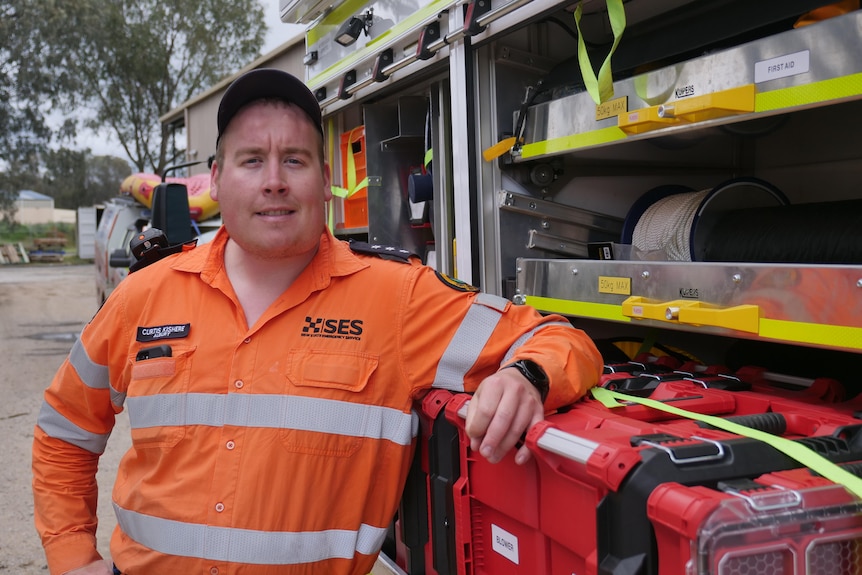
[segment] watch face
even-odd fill
[[[519,362],[526,371],[529,378],[535,382],[547,382],[547,377],[543,369],[534,362],[529,360],[525,360],[520,362]]]
[[[543,404],[549,392],[549,382],[547,376],[542,368],[537,364],[530,360],[519,360],[507,366],[517,368],[525,378],[539,391],[541,400]]]

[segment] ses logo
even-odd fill
[[[301,333],[302,337],[318,337],[340,339],[354,340],[359,341],[360,337],[363,332],[363,324],[362,320],[354,319],[336,319],[314,318],[307,316]]]

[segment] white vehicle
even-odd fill
[[[132,259],[128,244],[135,232],[140,230],[150,219],[149,209],[130,197],[122,196],[113,198],[106,202],[95,236],[95,258],[97,298],[101,306],[114,289],[128,274],[128,268]],[[117,266],[119,255],[121,260]]]

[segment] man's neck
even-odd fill
[[[312,260],[317,251],[282,259],[267,259],[256,256],[245,251],[232,240],[228,240],[224,257],[226,273],[243,309],[248,327],[252,327],[271,304],[290,287]]]

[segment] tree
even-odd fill
[[[6,171],[17,161],[28,158],[42,150],[50,140],[50,131],[45,123],[41,107],[46,104],[50,105],[59,92],[61,79],[55,75],[58,60],[52,57],[45,48],[46,37],[33,31],[40,28],[37,4],[23,0],[0,0],[0,68],[0,170]]]
[[[0,223],[3,223],[11,225],[15,222],[15,216],[17,212],[17,205],[15,202],[15,197],[7,183],[5,181],[5,174],[0,174]]]
[[[131,167],[125,160],[112,156],[89,156],[87,167],[86,184],[88,192],[87,199],[89,203],[81,205],[89,205],[101,203],[117,195],[121,184],[124,179],[132,173]]]
[[[47,194],[54,198],[54,208],[73,209],[81,205],[88,205],[82,201],[86,191],[86,167],[85,152],[62,148],[56,151],[49,151],[45,157],[46,172],[43,178],[43,188]]]
[[[22,161],[10,164],[10,169],[0,173],[0,212],[0,221],[15,227],[15,216],[17,212],[17,200],[19,191],[24,190],[41,191],[41,181],[37,175],[36,156],[32,155]]]
[[[62,148],[46,152],[44,159],[45,169],[39,191],[54,198],[56,208],[70,209],[97,204],[117,195],[121,183],[125,177],[131,174],[131,168],[125,160],[110,156],[92,156],[89,150],[80,151]]]
[[[160,173],[169,165],[176,162],[182,151],[171,150],[171,135],[158,119],[182,102],[204,91],[251,61],[259,54],[266,30],[261,3],[255,0],[53,0],[42,2],[44,17],[40,27],[75,32],[62,34],[46,30],[51,61],[61,59],[65,81],[62,86],[68,96],[64,110],[80,110],[87,105],[91,112],[83,124],[97,131],[108,129],[116,136],[126,154],[138,170]]]

